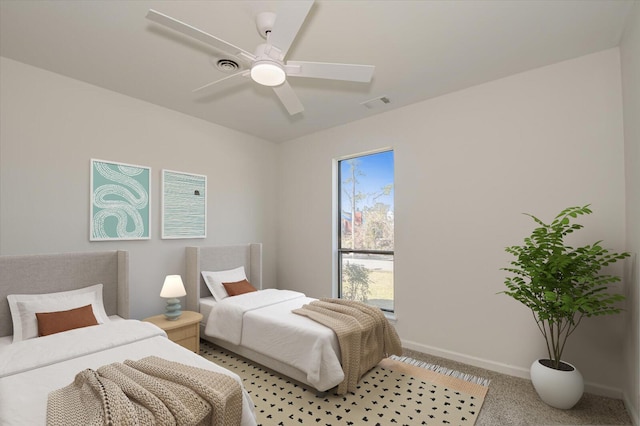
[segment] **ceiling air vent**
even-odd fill
[[[216,67],[221,71],[226,73],[230,73],[238,71],[240,68],[238,64],[238,63],[233,60],[229,59],[221,59],[216,62]]]
[[[390,104],[390,102],[389,98],[385,96],[381,96],[373,99],[371,99],[361,103],[361,105],[362,105],[369,109],[374,109],[382,107],[388,104]]]

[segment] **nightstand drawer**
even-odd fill
[[[177,343],[180,341],[190,337],[196,337],[197,328],[192,325],[183,327],[172,330],[168,330],[167,333],[169,339]]]

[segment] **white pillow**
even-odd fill
[[[84,288],[69,291],[45,294],[34,294],[12,295],[7,296],[11,312],[13,327],[13,343],[33,338],[38,337],[38,325],[36,313],[65,311],[91,304],[94,315],[98,323],[102,324],[110,321],[104,309],[102,295],[103,284],[98,284]]]
[[[216,301],[220,301],[228,296],[228,295],[222,283],[228,283],[241,281],[246,279],[244,266],[239,267],[234,269],[214,272],[210,271],[202,271],[202,275],[208,288]]]

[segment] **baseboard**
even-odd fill
[[[640,415],[637,410],[638,408],[629,400],[629,396],[627,393],[623,393],[623,397],[622,399],[626,409],[631,419],[634,426],[640,426]]]
[[[405,348],[467,364],[477,367],[525,379],[530,380],[530,376],[529,369],[501,363],[439,348],[421,344],[414,342],[403,340],[402,344]],[[623,392],[619,389],[610,387],[590,382],[585,382],[585,392],[597,395],[618,399],[623,399]],[[636,421],[635,426],[640,426]],[[629,405],[625,400],[625,405]]]

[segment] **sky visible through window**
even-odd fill
[[[381,192],[382,188],[394,182],[394,151],[386,151],[384,152],[357,157],[357,170],[358,170],[356,191],[365,194],[377,194]],[[394,208],[394,191],[392,186],[391,192],[387,195],[379,196],[376,201],[390,206],[389,210],[393,212]],[[351,166],[348,160],[340,161],[342,182],[351,174]],[[350,201],[343,192],[341,202],[343,211],[350,211]],[[370,206],[372,201],[368,199],[356,208],[360,209],[364,206]]]

